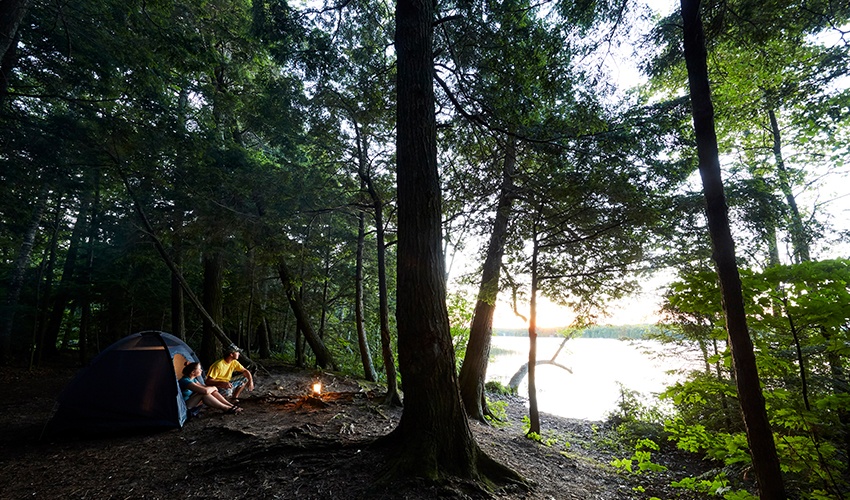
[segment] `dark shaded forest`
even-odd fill
[[[470,427],[500,420],[486,388],[495,303],[502,300],[529,324],[528,421],[523,434],[539,444],[544,438],[535,389],[536,337],[552,333],[536,327],[540,296],[570,309],[576,317],[564,335],[600,335],[610,305],[634,294],[658,272],[674,276],[663,292],[659,325],[624,336],[641,335],[699,355],[704,367],[661,395],[656,407],[624,392],[618,426],[635,455],[612,464],[626,474],[653,474],[651,451],[666,441],[715,465],[710,475],[676,480],[687,491],[733,499],[837,499],[850,497],[850,264],[846,254],[850,237],[840,208],[846,195],[850,106],[850,5],[832,0],[794,0],[777,2],[685,0],[663,15],[634,0],[586,2],[508,0],[489,2],[399,0],[396,4],[367,1],[292,3],[275,0],[94,0],[69,4],[52,0],[5,0],[0,8],[0,363],[11,370],[36,372],[68,363],[81,367],[113,342],[135,331],[164,330],[189,343],[206,366],[234,344],[251,364],[278,363],[352,376],[381,387],[383,403],[403,410],[382,441],[389,448],[384,480],[415,477],[441,484],[460,479],[488,491],[528,484],[521,474],[480,448]],[[451,262],[462,253],[477,264],[454,277]],[[625,60],[642,74],[637,82],[617,77]]]

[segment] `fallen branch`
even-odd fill
[[[517,391],[518,387],[522,380],[527,374],[528,370],[528,362],[525,362],[511,378],[508,385],[513,391]],[[555,366],[564,370],[571,374],[573,373],[571,369],[552,360],[540,360],[535,363],[535,366],[546,365],[550,365]]]

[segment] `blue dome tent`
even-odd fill
[[[90,434],[143,429],[181,428],[187,418],[187,411],[177,383],[185,363],[198,361],[196,354],[182,341],[171,334],[155,331],[146,331],[130,335],[114,343],[93,359],[91,363],[78,374],[59,396],[55,413],[48,425],[48,430],[55,435],[70,433]]]

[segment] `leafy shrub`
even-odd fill
[[[517,391],[495,380],[491,380],[486,382],[484,387],[486,392],[504,395],[516,395]]]

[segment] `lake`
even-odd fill
[[[657,358],[650,352],[662,352],[664,345],[656,341],[624,341],[613,339],[576,338],[568,340],[556,359],[558,363],[571,369],[572,373],[551,365],[537,365],[537,386],[538,406],[540,411],[571,418],[594,420],[603,420],[607,413],[615,409],[620,395],[618,383],[648,396],[662,391],[668,385],[682,379],[682,375],[666,373],[670,370],[678,370],[696,366],[695,361],[683,355],[672,358]],[[528,358],[528,337],[497,336],[492,338],[491,360],[488,366],[487,380],[495,380],[505,385]],[[538,337],[537,360],[550,360],[564,339],[559,337]],[[526,376],[519,387],[519,396],[528,397],[528,381]]]

